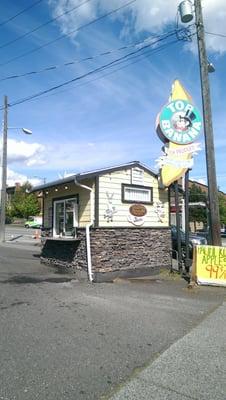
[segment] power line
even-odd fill
[[[0,45],[0,49],[4,48],[26,37],[40,29],[57,20],[63,16],[69,14],[89,2],[94,0],[87,0],[83,2],[69,10],[66,11],[57,16],[56,17],[49,20],[33,29],[17,37],[17,38],[5,43],[2,45]]]
[[[87,77],[102,71],[112,66],[118,65],[121,62],[131,56],[136,54],[142,50],[143,50],[151,46],[150,44],[143,47],[142,48],[121,57],[102,66],[83,74],[70,80],[50,88],[29,96],[25,98],[20,99],[8,105],[10,106],[14,106],[44,95],[48,93],[56,90],[60,88],[81,80]],[[151,44],[153,45],[163,40],[163,38],[162,38],[157,41]],[[172,36],[172,34],[171,33],[168,37]],[[177,39],[174,41],[176,42],[179,40]],[[152,49],[155,50],[159,50],[157,49]]]
[[[22,10],[18,13],[6,20],[0,23],[0,27],[10,22],[17,17],[22,14],[29,10],[43,1],[44,0],[39,0],[29,6]]]
[[[40,50],[64,38],[69,36],[73,33],[77,32],[101,20],[111,15],[132,4],[138,0],[132,0],[128,2],[121,6],[90,21],[73,30],[66,34],[61,35],[55,39],[51,41],[47,42],[40,46],[34,49],[24,53],[9,60],[5,62],[0,64],[0,66],[3,66],[8,64],[21,58]]]
[[[224,34],[209,32],[205,31],[206,34],[220,37],[226,38],[226,34]]]
[[[206,179],[206,176],[202,175],[203,176],[196,176],[191,178],[191,180],[196,181],[198,180],[196,179]],[[226,178],[226,175],[222,174],[224,175],[221,174],[218,174],[218,178]]]
[[[140,46],[149,40],[150,39],[155,37],[151,36],[140,42],[133,43],[114,49],[107,50],[96,55],[92,56],[88,56],[84,58],[80,59],[76,59],[62,64],[55,65],[51,65],[41,69],[34,71],[30,71],[20,74],[16,74],[5,77],[0,79],[0,82],[3,81],[9,80],[26,77],[27,76],[31,76],[55,70],[59,68],[65,67],[77,64],[82,62],[95,60],[95,59],[103,56],[110,55],[116,52],[122,51],[133,47],[137,47]],[[156,35],[155,38],[160,38],[165,36],[171,32],[169,32],[161,35]]]
[[[161,46],[147,51],[140,54],[135,54],[135,52],[131,53],[120,59],[118,61],[116,60],[112,66],[117,66],[131,60],[139,58],[139,59],[129,63],[113,71],[113,72],[117,72],[117,71],[127,67],[140,61],[141,59],[150,57],[152,55],[161,51],[170,46],[179,42],[178,38],[166,43]],[[145,46],[140,50],[142,50],[148,47],[151,47],[151,45],[147,46]],[[108,67],[103,67],[103,70],[108,69]],[[104,76],[109,75],[112,73],[110,72],[109,74],[105,74]],[[195,36],[195,32],[194,34],[191,34],[191,36]],[[89,83],[91,82],[93,81],[89,81]],[[171,36],[170,34],[168,37]],[[159,40],[160,41],[163,39]],[[110,67],[111,69],[111,64]]]
[[[132,55],[136,54],[142,50],[146,48],[150,47],[150,45],[146,45],[140,49],[136,50],[121,57],[108,63],[94,69],[79,76],[62,83],[54,86],[50,88],[39,92],[35,94],[21,99],[15,102],[10,104],[10,106],[16,105],[29,100],[33,98],[39,97],[45,94],[60,88],[68,85],[69,84],[80,80],[95,73],[99,72],[127,58]],[[157,42],[164,39],[160,39],[151,45],[156,44],[157,44]],[[173,34],[169,35],[170,36]]]
[[[179,43],[178,39],[177,39],[163,45],[148,52],[141,54],[138,56],[136,56],[136,58],[140,57],[139,59],[132,62],[127,63],[127,64],[120,67],[111,71],[101,75],[95,78],[79,84],[76,84],[76,87],[78,87],[86,85],[94,82],[100,79],[102,79],[117,72],[141,61],[145,58],[148,58],[155,53],[158,53],[166,48],[168,49],[171,46],[177,43],[178,44]],[[48,94],[44,96],[40,97],[43,99],[66,92],[70,90],[72,90],[72,88],[66,88],[68,89],[61,90],[54,93]],[[33,98],[35,99],[30,99],[36,101],[41,99],[39,98]],[[120,64],[121,63],[117,63],[113,66],[117,65],[116,66]]]
[[[143,54],[139,55],[140,59],[134,61],[122,66],[121,67],[104,74],[88,81],[80,83],[81,84],[76,85],[76,87],[86,85],[98,80],[104,78],[130,66],[136,63],[141,61],[143,58],[147,58],[151,56],[154,53],[160,52],[160,51],[165,49],[166,47],[167,49],[172,45],[180,42],[176,39],[158,48],[159,49],[156,48],[152,50],[151,54]],[[32,98],[19,100],[19,101],[9,104],[10,107],[21,104],[28,101],[35,101],[40,100],[40,97],[34,97]],[[55,93],[48,94],[44,96],[41,97],[41,99],[49,97],[66,92],[67,91],[72,90],[71,88],[67,88],[67,89],[62,90]],[[120,63],[117,63],[113,66],[117,65],[116,66]],[[0,108],[1,111],[4,108]],[[151,51],[147,52],[150,53],[150,52]]]

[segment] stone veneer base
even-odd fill
[[[94,281],[97,282],[111,281],[118,277],[135,277],[151,275],[159,273],[160,268],[170,268],[171,262],[170,250],[171,248],[171,235],[170,228],[121,228],[92,228],[90,232],[91,240],[91,245],[92,265]],[[81,228],[77,230],[77,240],[71,240],[47,239],[41,254],[41,262],[55,267],[60,271],[73,273],[84,276],[84,272],[87,272],[86,240],[85,233],[85,229]]]

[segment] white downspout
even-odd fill
[[[93,281],[92,264],[91,254],[90,237],[90,227],[93,225],[94,221],[94,196],[93,189],[90,187],[79,183],[75,177],[74,181],[76,185],[80,187],[90,191],[90,219],[91,219],[90,223],[86,225],[86,243],[87,257],[88,273],[89,281],[91,282]]]

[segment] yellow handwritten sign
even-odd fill
[[[201,246],[196,246],[194,254],[193,263],[193,277],[198,284],[210,285],[219,286],[226,286],[226,247],[210,246],[203,246],[199,245]]]

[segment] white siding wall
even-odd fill
[[[129,209],[132,203],[123,203],[121,198],[122,194],[122,183],[127,184],[131,184],[131,169],[127,169],[106,174],[99,177],[99,227],[109,227],[126,226],[131,227],[135,226],[128,221]],[[44,201],[44,225],[47,229],[52,227],[53,201],[64,197],[79,195],[79,227],[85,227],[90,221],[90,195],[89,191],[79,187],[72,183],[61,185],[57,187],[59,191],[55,191],[56,187],[49,188]],[[147,210],[143,227],[161,227],[168,226],[169,222],[168,190],[159,189],[158,184],[158,180],[146,171],[144,170],[142,186],[153,187],[153,204],[144,204]],[[113,195],[110,206],[115,207],[116,212],[113,216],[113,222],[107,222],[107,218],[104,217],[109,206],[107,192],[110,196]],[[162,223],[159,219],[155,210],[155,203],[159,201],[163,202],[165,214]],[[87,180],[82,183],[92,188],[95,193],[95,188],[94,179],[92,180]],[[66,185],[69,189],[64,189]]]
[[[127,169],[110,173],[99,177],[99,224],[101,227],[120,226],[133,226],[128,220],[129,209],[132,203],[123,203],[121,199],[122,194],[121,189],[122,183],[131,184],[131,169]],[[147,213],[145,217],[145,223],[141,226],[147,227],[154,226],[152,227],[161,226],[168,226],[169,222],[168,190],[159,189],[158,184],[158,180],[146,171],[144,171],[142,186],[149,186],[153,188],[153,205],[144,204],[147,210]],[[110,198],[113,195],[110,206],[115,207],[116,212],[113,217],[113,222],[107,222],[107,220],[104,216],[109,205],[107,194],[108,193]],[[155,211],[155,203],[160,200],[164,205],[165,215],[163,222],[160,222]]]

